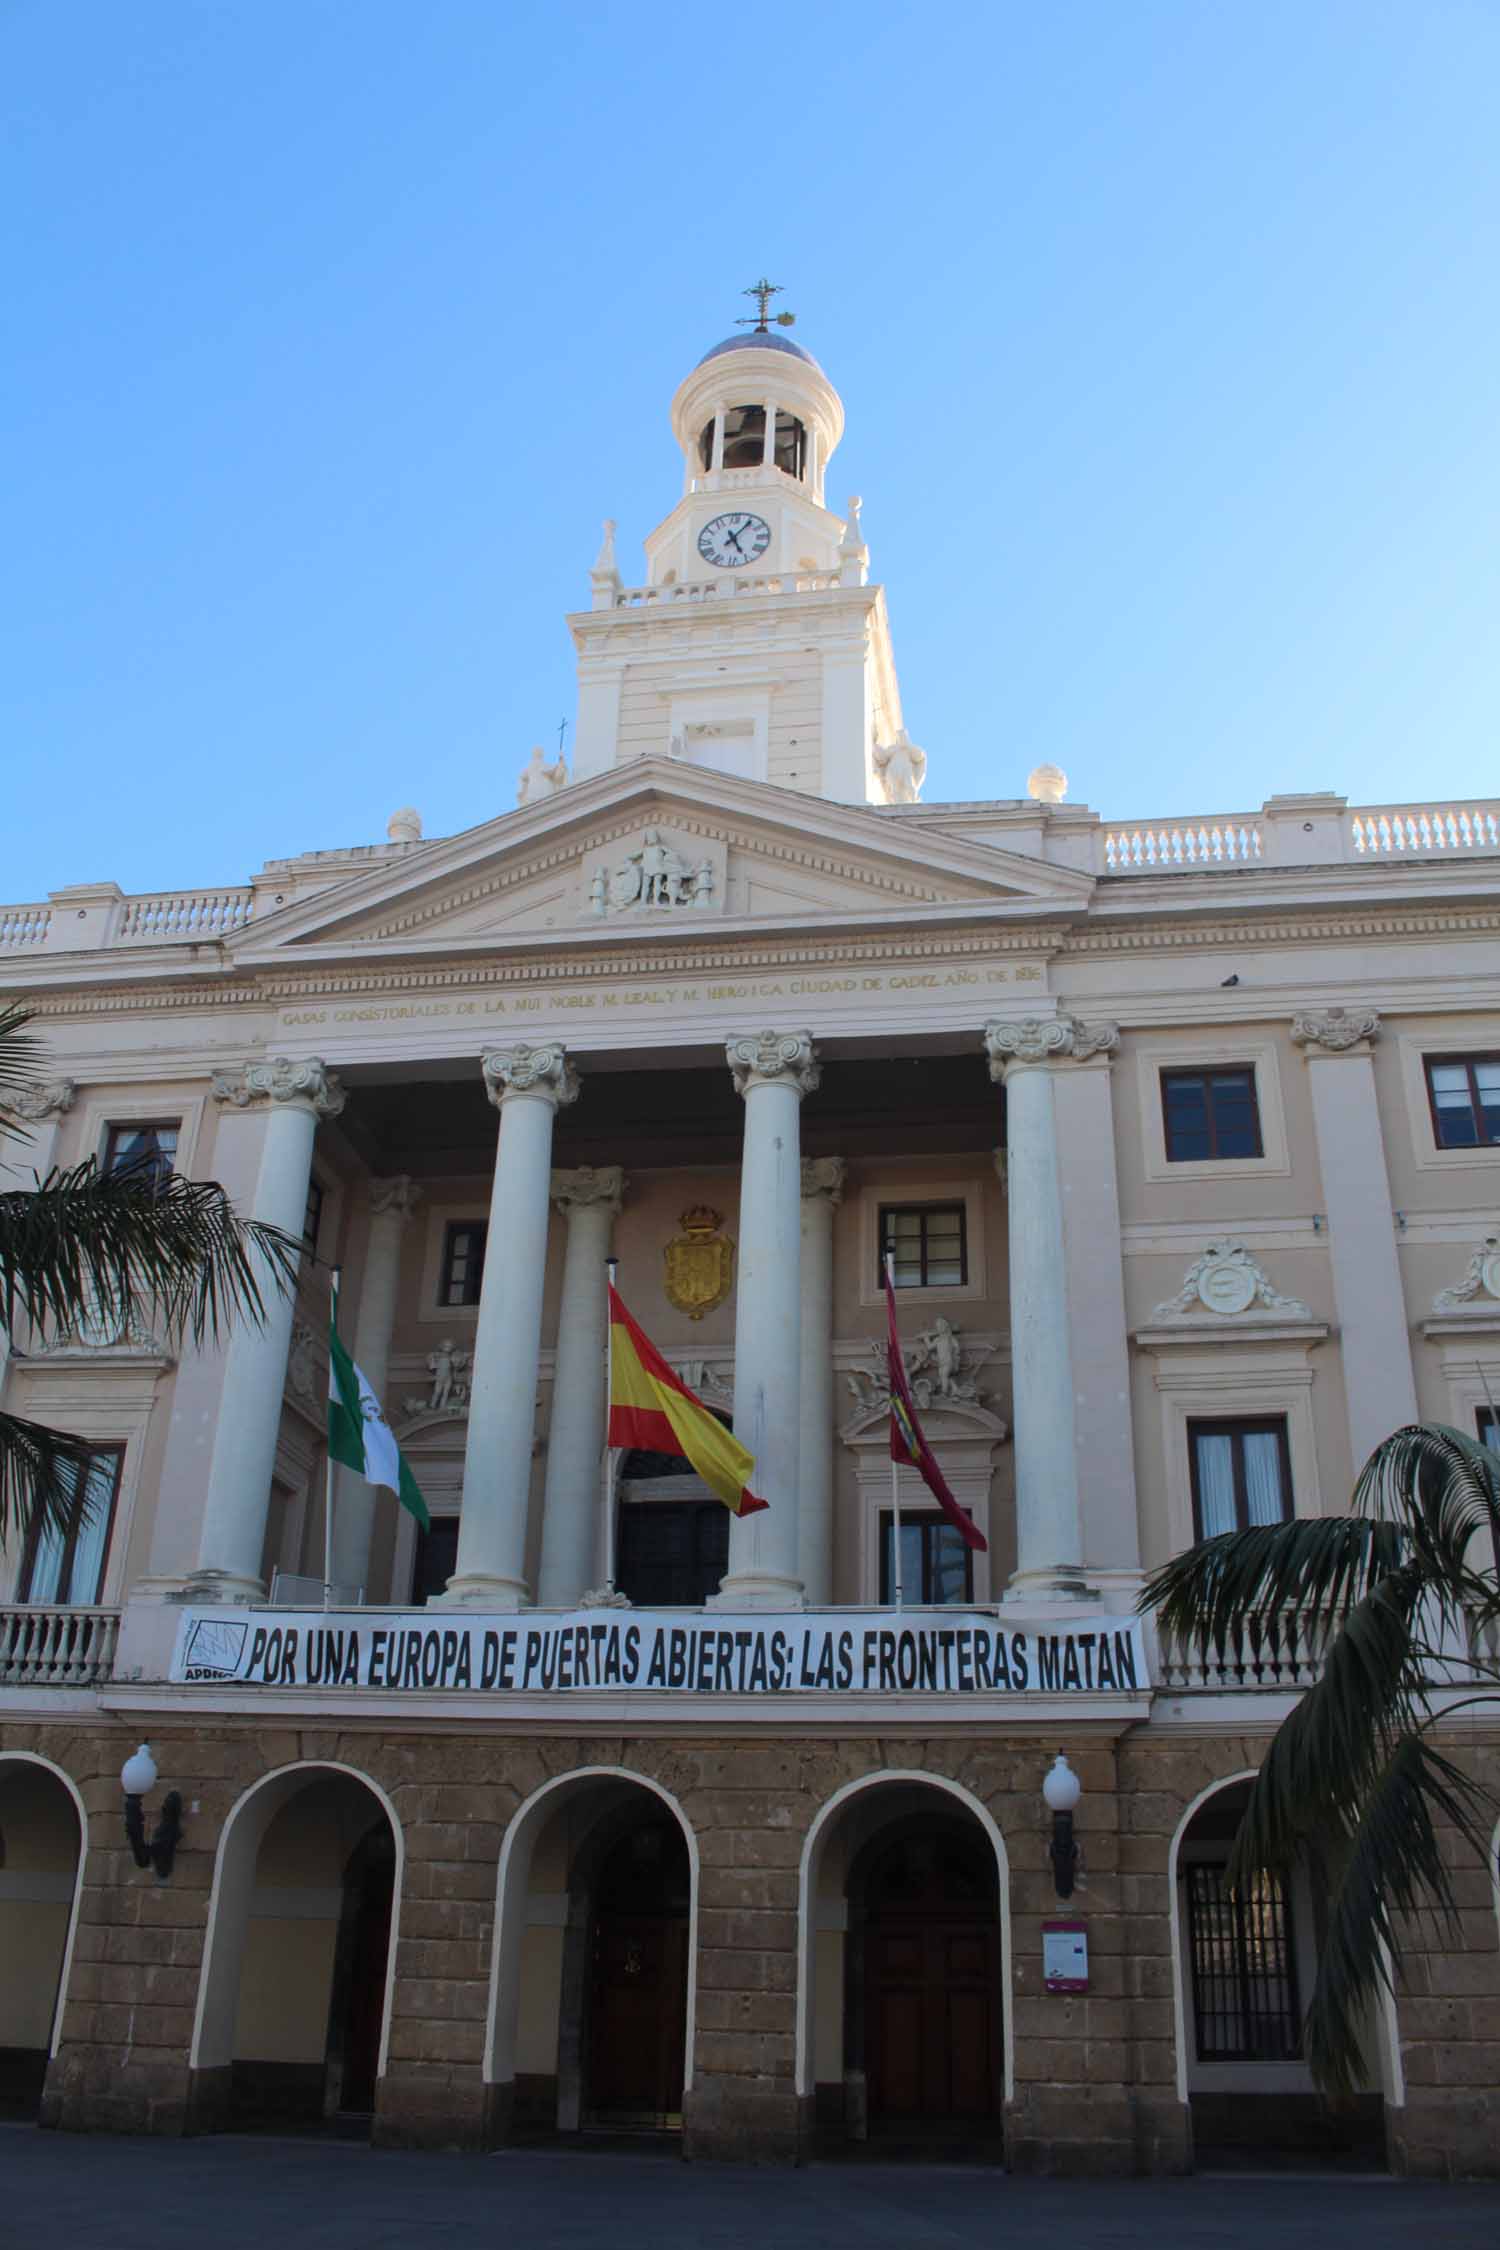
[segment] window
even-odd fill
[[[1435,1139],[1439,1149],[1500,1146],[1500,1053],[1425,1059],[1425,1070]]]
[[[921,1606],[967,1605],[973,1601],[972,1553],[954,1525],[940,1514],[901,1512],[902,1601]],[[894,1511],[884,1511],[880,1521],[880,1602],[886,1604],[894,1603]]]
[[[179,1119],[149,1123],[119,1123],[108,1126],[103,1168],[106,1173],[137,1171],[159,1183],[169,1177],[174,1169],[180,1129]]]
[[[1254,1066],[1248,1064],[1209,1069],[1170,1069],[1160,1072],[1167,1158],[1173,1162],[1197,1162],[1238,1158],[1260,1158],[1263,1153]]]
[[[423,1606],[444,1592],[449,1581],[456,1573],[459,1520],[457,1515],[432,1517],[428,1529],[418,1531],[414,1558],[411,1600],[413,1606]]]
[[[94,1446],[72,1519],[65,1529],[37,1526],[29,1538],[23,1560],[18,1599],[24,1603],[91,1606],[100,1602],[109,1543],[124,1457],[123,1444]]]
[[[1196,2051],[1199,2062],[1284,2062],[1296,2059],[1300,2048],[1300,2014],[1290,1918],[1285,1894],[1276,1877],[1261,1872],[1235,1892],[1227,1889],[1224,1864],[1196,1864],[1185,1867]]]
[[[442,1269],[439,1284],[438,1302],[445,1306],[476,1306],[480,1299],[488,1224],[482,1221],[465,1221],[450,1224],[446,1229]]]
[[[302,1235],[304,1245],[312,1256],[316,1258],[326,1191],[315,1178],[310,1178],[304,1216]]]
[[[1477,1421],[1478,1435],[1481,1442],[1492,1450],[1500,1452],[1500,1413],[1493,1409],[1483,1408],[1478,1411]]]
[[[1195,1531],[1200,1540],[1247,1528],[1268,1526],[1289,1519],[1292,1512],[1290,1462],[1286,1420],[1279,1416],[1254,1419],[1188,1422],[1188,1435]]]
[[[618,1516],[617,1584],[637,1607],[701,1606],[717,1593],[728,1566],[730,1512],[714,1498],[706,1501],[621,1501]]]
[[[806,460],[806,432],[800,420],[784,411],[778,411],[776,418],[774,444],[775,466],[784,473],[799,480],[804,476]]]
[[[895,1288],[962,1287],[967,1281],[966,1211],[963,1203],[908,1206],[881,1206],[879,1214],[879,1286],[883,1288],[886,1255],[892,1259]]]
[[[726,470],[759,467],[763,461],[765,448],[765,409],[761,404],[727,408],[724,417],[724,444],[722,466]]]

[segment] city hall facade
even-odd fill
[[[35,1008],[50,1067],[11,1164],[170,1164],[306,1240],[296,1299],[198,1352],[106,1307],[65,1336],[11,1338],[3,1403],[91,1441],[97,1508],[75,1533],[6,1554],[0,1584],[0,2094],[53,2126],[186,2133],[250,2122],[366,2118],[377,2143],[453,2147],[598,2130],[679,2133],[685,2154],[791,2160],[851,2144],[980,2152],[1032,2171],[1182,2170],[1239,2146],[1373,2149],[1408,2171],[1500,2171],[1500,1961],[1494,1872],[1454,1843],[1462,1928],[1415,1934],[1401,1990],[1369,2023],[1367,2092],[1333,2118],[1314,2101],[1297,2034],[1319,1947],[1320,1902],[1295,1881],[1236,1901],[1222,1876],[1246,1781],[1317,1657],[1294,1627],[1278,1656],[1170,1645],[1135,1610],[1144,1571],[1214,1531],[1341,1510],[1373,1444],[1418,1417],[1492,1436],[1500,1379],[1500,811],[1495,802],[1358,807],[1320,792],[1190,819],[1105,824],[1041,767],[1018,794],[949,804],[904,724],[887,614],[859,520],[824,497],[844,410],[810,356],[767,326],[711,350],[672,401],[683,486],[627,585],[608,528],[572,631],[580,681],[571,768],[534,752],[512,806],[448,839],[398,812],[385,842],[273,861],[242,891],[132,897],[96,881],[0,910],[4,993]],[[733,1518],[674,1457],[605,1453],[606,1259],[641,1329],[753,1454],[765,1511]],[[338,1471],[324,1607],[326,1324],[337,1263],[345,1340],[384,1400],[432,1522]],[[889,1256],[911,1389],[948,1483],[986,1542],[973,1553],[889,1454],[882,1271]],[[184,1827],[169,1876],[138,1868],[122,1827],[121,1764],[144,1740]],[[1060,1753],[1081,1782],[1071,1896],[1041,1783]],[[1447,1729],[1456,1757],[1500,1779],[1496,1719],[1467,1709]]]

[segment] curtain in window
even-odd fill
[[[1248,1521],[1252,1527],[1263,1527],[1281,1523],[1284,1513],[1279,1436],[1274,1432],[1246,1432],[1243,1438],[1245,1479]]]
[[[54,1603],[58,1598],[58,1584],[66,1543],[66,1534],[50,1525],[39,1535],[34,1554],[27,1596],[28,1601],[39,1604]]]
[[[1202,1536],[1207,1539],[1236,1529],[1232,1436],[1226,1433],[1199,1432],[1196,1437],[1200,1516]]]
[[[90,1517],[71,1536],[71,1557],[69,1553],[69,1533],[49,1526],[37,1538],[26,1599],[31,1603],[94,1605],[100,1598],[118,1460],[112,1451],[93,1457],[84,1489]]]

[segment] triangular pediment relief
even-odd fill
[[[245,927],[230,944],[239,959],[458,948],[541,935],[557,938],[681,937],[733,924],[941,917],[970,908],[1019,915],[1078,911],[1086,903],[1093,880],[1068,869],[925,833],[904,838],[891,820],[771,786],[657,761],[641,760],[383,866]]]

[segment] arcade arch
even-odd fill
[[[0,2114],[35,2115],[40,2105],[48,2062],[56,2051],[79,1910],[86,1828],[82,1797],[63,1770],[30,1752],[0,1754]]]
[[[799,1882],[799,1966],[796,2086],[818,2132],[833,2140],[885,2135],[996,2140],[1013,2083],[1008,1862],[1002,1837],[988,1809],[963,1786],[933,1773],[883,1771],[849,1783],[821,1809],[804,1845]]]
[[[1301,2052],[1301,2023],[1318,1965],[1318,1910],[1307,1874],[1299,1870],[1287,1884],[1265,1875],[1249,1890],[1231,1894],[1223,1875],[1256,1773],[1251,1768],[1211,1784],[1189,1803],[1172,1838],[1168,1864],[1178,2098],[1191,2110],[1196,2160],[1233,2160],[1248,2145],[1315,2156],[1360,2153],[1376,2166],[1383,2161],[1381,2099],[1398,2104],[1404,2099],[1394,2005],[1387,1997],[1373,2010],[1365,2042],[1373,2070],[1364,2093],[1335,2119],[1318,2097]]]
[[[248,1790],[231,1811],[220,1840],[191,2053],[195,2110],[200,2122],[275,2118],[304,2121],[372,2115],[387,2050],[404,1852],[401,1827],[389,1799],[368,1777],[341,1765],[310,1763],[282,1769]]]
[[[593,2126],[631,2130],[677,2130],[692,2077],[699,1873],[697,1841],[675,1797],[647,1777],[616,1766],[577,1770],[543,1785],[519,1808],[506,1833],[500,1860],[485,2076],[491,2087],[495,2128],[502,2139],[516,2123],[567,2133]]]

